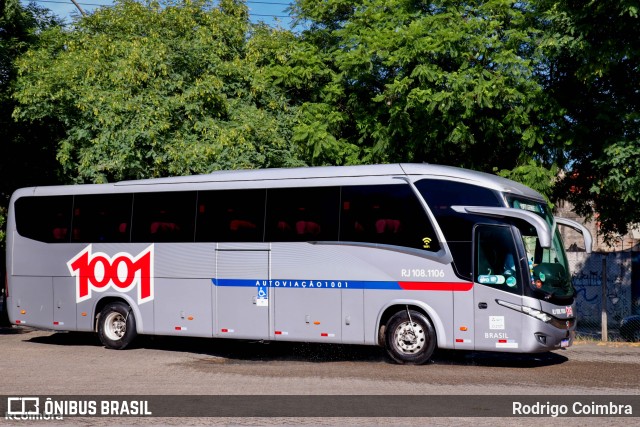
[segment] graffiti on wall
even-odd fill
[[[579,320],[579,328],[597,328],[601,327],[602,311],[602,254],[588,254],[574,254],[570,261],[572,269],[572,279],[577,295],[576,303]],[[608,318],[608,324],[617,325],[623,317],[631,314],[631,270],[629,260],[621,257],[609,256],[606,263],[607,273],[606,277],[607,281],[606,303]]]

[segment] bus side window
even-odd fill
[[[340,240],[395,245],[436,252],[441,248],[436,235],[427,215],[409,186],[405,184],[390,184],[386,185],[349,186],[342,187],[342,194],[341,231]]]
[[[132,242],[194,242],[196,199],[196,191],[190,192],[136,193],[134,199]]]
[[[69,242],[70,237],[72,205],[73,196],[50,196],[36,197],[28,196],[19,198],[15,203],[17,232],[22,236],[42,242],[53,243],[62,243]]]
[[[245,190],[222,190],[202,191],[198,192],[198,202],[196,226],[196,241],[201,242],[262,242],[264,226],[265,189],[247,189]]]
[[[309,188],[298,188],[268,189],[267,197],[266,241],[278,242],[337,241],[338,237],[339,204],[340,192],[339,187],[311,187]]]
[[[129,223],[131,219],[132,199],[132,194],[105,194],[103,195],[78,195],[74,197],[74,210],[71,241],[76,242],[116,243],[123,242],[129,242]]]
[[[475,282],[497,288],[502,290],[520,294],[522,287],[519,265],[515,262],[518,258],[512,232],[508,226],[478,225],[475,230],[475,245],[476,249],[475,264]]]
[[[501,197],[496,191],[476,185],[443,179],[423,179],[416,182],[415,184],[431,210],[443,233],[454,259],[454,266],[459,275],[471,281],[473,275],[472,258],[472,238],[475,221],[466,214],[456,213],[450,206],[455,205],[486,206],[500,207],[505,205]]]

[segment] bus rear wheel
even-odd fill
[[[135,338],[137,334],[136,329],[135,318],[131,312],[131,308],[127,304],[120,302],[114,302],[106,305],[101,311],[98,322],[98,332],[99,338],[103,345],[108,348],[121,350],[126,348]]]
[[[385,333],[385,346],[387,353],[392,360],[400,364],[410,364],[417,365],[426,363],[432,356],[436,346],[436,336],[434,327],[428,318],[423,314],[414,310],[404,310],[398,312],[392,316],[386,324]]]

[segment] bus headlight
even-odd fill
[[[495,300],[498,304],[511,309],[524,313],[544,322],[549,323],[553,318],[551,315],[535,309],[526,306],[522,306],[508,302],[500,300]]]
[[[541,311],[533,309],[529,307],[523,306],[521,310],[522,312],[538,319],[546,323],[548,323],[551,321],[553,317]]]

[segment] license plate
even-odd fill
[[[561,342],[561,347],[569,347],[570,345],[570,341],[567,337],[567,339],[563,339]]]

